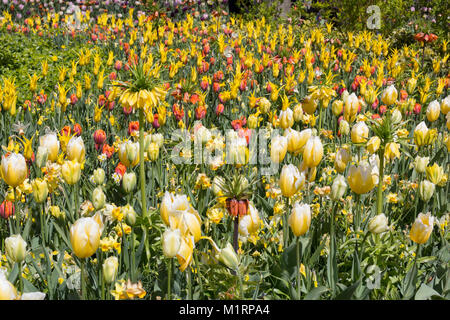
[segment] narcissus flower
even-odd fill
[[[419,244],[422,244],[427,242],[430,236],[433,229],[434,221],[434,217],[429,213],[426,214],[420,213],[419,214],[412,226],[409,235],[411,240]]]

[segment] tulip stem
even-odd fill
[[[191,279],[192,275],[191,270],[189,265],[187,268],[186,279],[187,277],[188,294],[188,300],[192,300],[192,283]]]
[[[85,261],[82,257],[80,265],[81,269],[81,276],[80,280],[81,284],[81,300],[86,300],[86,287],[85,276],[86,278],[85,271]]]
[[[297,274],[297,299],[300,300],[300,285],[301,281],[300,266],[300,236],[297,237],[296,250],[297,268],[296,272]]]
[[[22,272],[23,266],[23,261],[22,261],[20,262],[19,263],[19,270],[18,274],[19,278],[19,289],[22,294],[23,294],[24,287],[23,282]]]
[[[169,259],[168,268],[168,279],[167,288],[168,300],[171,300],[171,286],[172,278],[173,262],[173,258],[171,258]]]
[[[14,210],[16,217],[16,234],[20,234],[20,212],[17,207],[16,202],[16,189],[14,186],[13,191],[13,196]]]
[[[237,269],[238,281],[239,279],[240,293],[240,299],[243,300],[244,300],[244,293],[242,280],[242,276],[240,271],[238,270]]]
[[[379,150],[380,165],[379,172],[379,179],[377,193],[377,215],[380,215],[383,211],[383,189],[382,189],[384,177],[384,158],[385,148],[383,145]]]
[[[134,242],[135,244],[134,236],[134,232],[131,232],[130,236],[131,240],[130,242],[131,258],[130,264],[131,270],[131,278],[133,282],[136,282],[136,277],[135,258],[135,253]]]
[[[288,222],[288,218],[287,218],[289,210],[289,198],[286,198],[286,205],[285,214],[283,214],[283,232],[284,246],[285,250],[288,246],[289,241],[288,237],[289,235]]]
[[[75,183],[74,186],[74,215],[73,217],[76,221],[78,218],[79,205],[78,192],[78,183]]]
[[[147,216],[146,195],[145,184],[145,178],[144,155],[144,127],[145,123],[144,118],[144,112],[142,108],[140,108],[139,111],[139,151],[140,173],[139,171],[140,177],[141,198],[142,216],[142,217],[146,218]]]

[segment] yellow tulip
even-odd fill
[[[17,291],[13,284],[7,280],[6,276],[4,273],[4,271],[0,271],[0,300],[17,300],[18,298]]]
[[[398,93],[396,89],[393,85],[390,85],[389,87],[384,90],[381,96],[381,100],[385,105],[389,106],[393,104],[397,101]]]
[[[271,143],[270,155],[271,159],[274,163],[278,163],[282,162],[285,157],[286,154],[288,149],[288,140],[286,137],[282,136],[275,136]]]
[[[416,127],[414,131],[414,139],[415,143],[418,147],[423,146],[426,144],[426,137],[429,131],[425,123],[426,122],[421,121]]]
[[[344,119],[348,122],[350,123],[354,121],[358,112],[359,106],[359,101],[355,93],[352,93],[352,94],[345,97],[344,102]]]
[[[34,198],[37,203],[41,203],[45,201],[47,199],[48,191],[48,186],[46,180],[37,178],[31,183],[33,190],[33,194]]]
[[[174,195],[166,191],[163,198],[161,203],[160,210],[161,217],[164,223],[169,227],[172,223],[172,227],[177,227],[177,222],[176,218],[179,214],[179,213],[189,209],[190,205],[186,195]]]
[[[60,143],[58,140],[56,133],[47,133],[47,134],[41,137],[40,138],[40,146],[41,146],[47,149],[48,153],[48,160],[52,161],[53,162],[57,160],[59,149],[60,151]]]
[[[391,160],[395,159],[400,157],[399,144],[394,142],[388,142],[386,146],[384,155],[386,159]]]
[[[251,204],[249,204],[248,214],[244,216],[239,219],[239,234],[244,237],[246,237],[250,234],[252,234],[256,233],[259,229],[261,225],[261,221],[259,213],[257,209]]]
[[[334,165],[335,169],[340,173],[344,172],[346,167],[348,163],[351,159],[351,155],[347,148],[340,148],[336,153]]]
[[[419,214],[412,226],[409,235],[411,240],[419,244],[423,244],[427,242],[430,236],[433,229],[434,221],[434,217],[429,213],[426,214],[420,213]]]
[[[308,167],[309,168],[317,167],[321,160],[322,160],[323,154],[323,146],[321,141],[319,137],[318,136],[314,136],[309,138],[305,146],[303,153],[303,159],[304,165]]]
[[[182,272],[189,266],[192,260],[193,251],[194,245],[194,240],[192,236],[188,237],[182,237],[180,247],[177,253],[177,258],[180,265],[179,269]]]
[[[313,100],[311,97],[307,96],[302,102],[302,107],[303,111],[311,115],[314,114],[315,110],[316,110],[318,105],[316,100]]]
[[[193,235],[194,239],[194,243],[201,239],[201,219],[197,211],[191,207],[189,209],[181,213],[181,216],[179,221],[178,226],[183,236]]]
[[[288,219],[289,225],[294,235],[298,237],[304,235],[309,229],[311,222],[311,213],[310,206],[302,203],[300,205],[298,202],[294,204],[291,214]]]
[[[66,147],[66,153],[69,160],[79,162],[81,165],[85,160],[85,146],[82,138],[80,137],[72,137],[69,141]]]
[[[282,110],[279,117],[280,123],[281,128],[286,129],[292,127],[294,123],[293,111],[289,108],[285,109],[287,110]]]
[[[304,174],[299,172],[298,168],[292,164],[284,166],[281,171],[279,183],[282,194],[286,197],[290,197],[294,195],[305,183],[305,179]]]
[[[136,166],[139,162],[139,143],[133,143],[130,141],[126,141],[128,142],[123,143],[120,145],[118,153],[120,161],[127,167],[132,167]]]
[[[148,147],[147,152],[149,159],[153,161],[157,160],[159,156],[159,147],[156,143],[152,142],[151,142]]]
[[[447,115],[449,113],[450,109],[450,95],[444,99],[442,100],[441,105],[441,112],[445,115]]]
[[[96,251],[99,245],[102,232],[101,227],[97,221],[92,217],[85,217],[79,219],[71,226],[70,231],[70,238],[73,250],[73,251],[78,258],[87,258],[93,255]]]
[[[414,166],[415,170],[419,173],[424,173],[429,162],[430,158],[428,157],[421,157],[417,156],[414,162]]]
[[[179,229],[167,229],[164,233],[162,237],[162,243],[163,251],[164,255],[168,258],[172,258],[176,256],[179,250],[181,245],[182,239],[181,233]]]
[[[352,191],[358,194],[364,194],[368,192],[374,188],[375,184],[375,180],[372,173],[372,167],[368,164],[362,163],[357,166],[354,165],[350,166],[347,179],[350,187]]]
[[[288,142],[287,151],[295,155],[299,154],[299,153],[303,152],[304,147],[307,142],[312,135],[312,131],[311,129],[307,129],[303,130],[300,132],[290,128],[285,131],[284,136],[287,138]]]
[[[339,116],[343,111],[344,107],[344,105],[343,101],[339,100],[335,100],[332,104],[332,111],[335,116]]]
[[[436,163],[432,166],[426,167],[426,171],[427,179],[431,181],[434,184],[439,184],[443,178],[444,176],[444,169],[441,167]]]
[[[61,169],[62,175],[64,179],[67,184],[72,185],[76,184],[80,179],[81,175],[81,164],[76,161],[65,161],[63,164]]]
[[[5,182],[10,186],[14,188],[22,184],[25,179],[27,175],[27,171],[28,171],[25,158],[21,154],[13,153],[8,156],[3,156],[1,163],[1,175]]]
[[[368,138],[369,130],[368,126],[364,123],[365,122],[360,121],[353,126],[351,132],[351,141],[356,144],[361,143],[365,143]]]
[[[373,136],[367,143],[366,148],[369,153],[374,154],[379,149],[381,141],[379,137],[377,136]]]
[[[428,121],[432,122],[436,121],[439,117],[440,113],[440,106],[438,101],[437,100],[433,100],[428,106],[426,112],[426,114]]]
[[[16,234],[9,237],[5,239],[5,248],[7,256],[13,261],[18,263],[23,261],[25,259],[26,255],[26,249],[27,243],[25,242],[20,234]]]

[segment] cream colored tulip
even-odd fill
[[[306,204],[300,203],[295,203],[293,207],[292,211],[288,219],[289,225],[294,235],[298,237],[304,235],[309,229],[311,222],[311,213],[310,206]]]
[[[286,137],[282,136],[277,136],[272,139],[271,144],[270,155],[271,159],[274,163],[278,163],[282,162],[285,157],[286,154],[288,149],[288,140]]]
[[[79,219],[71,226],[70,231],[70,238],[74,254],[79,258],[87,258],[93,255],[96,251],[99,245],[102,232],[101,227],[95,218],[91,217],[85,217]]]
[[[319,137],[317,136],[311,136],[313,137],[309,138],[305,146],[303,153],[303,160],[305,165],[309,168],[317,167],[322,159],[323,155],[323,146],[321,141]]]
[[[14,188],[17,187],[23,183],[27,175],[28,171],[25,158],[21,154],[13,153],[8,156],[3,156],[1,163],[1,175],[4,181],[10,186]]]
[[[68,159],[72,161],[76,161],[79,163],[83,163],[85,160],[85,146],[82,138],[80,137],[72,137],[69,141],[66,147],[66,152]]]
[[[411,240],[419,244],[423,244],[427,242],[432,232],[434,223],[434,217],[429,213],[426,214],[420,213],[419,214],[412,226],[409,235]]]
[[[299,172],[298,168],[292,164],[283,166],[280,177],[279,183],[282,194],[286,197],[290,197],[294,195],[305,183],[305,179],[304,174]]]
[[[60,148],[60,143],[56,134],[57,133],[48,133],[41,137],[40,138],[39,142],[41,147],[43,147],[47,150],[48,154],[48,160],[52,161],[53,162],[57,160],[58,155]]]
[[[364,122],[360,121],[353,126],[351,132],[351,141],[356,144],[363,143],[367,142],[369,132],[369,128],[368,127]]]
[[[175,257],[179,250],[181,245],[182,240],[182,236],[180,230],[178,229],[167,229],[164,233],[162,237],[162,241],[163,251],[164,254],[167,258],[171,258]]]
[[[428,121],[432,122],[436,121],[439,117],[440,113],[440,106],[438,101],[437,100],[433,100],[428,106],[426,112],[426,116],[428,120]]]

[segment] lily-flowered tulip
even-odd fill
[[[422,244],[427,242],[430,236],[433,229],[434,221],[434,217],[429,213],[426,214],[420,213],[419,214],[412,226],[409,235],[411,240],[419,244]]]
[[[309,229],[311,222],[311,213],[310,206],[306,204],[300,203],[295,203],[293,207],[292,211],[288,219],[289,225],[294,235],[298,237],[304,235]]]
[[[41,136],[39,142],[40,142],[40,146],[46,149],[47,149],[48,155],[48,160],[52,161],[53,162],[57,160],[59,149],[60,151],[60,143],[57,137],[56,133],[48,133],[43,136]]]
[[[394,85],[390,85],[389,87],[384,90],[381,96],[381,99],[382,103],[388,106],[392,105],[393,104],[397,101],[398,93]]]
[[[372,166],[366,163],[361,163],[357,166],[353,165],[350,166],[347,179],[350,187],[352,191],[358,194],[364,194],[368,192],[373,189],[378,179],[374,177],[373,170]]]
[[[27,175],[27,171],[28,171],[25,158],[21,154],[13,153],[2,157],[1,166],[1,175],[4,181],[10,186],[14,188],[22,184],[25,179]]]
[[[78,258],[86,258],[92,256],[96,251],[99,245],[102,232],[101,226],[98,222],[94,217],[85,217],[79,219],[71,226],[70,231],[70,238],[73,250],[73,251]]]
[[[364,122],[360,121],[353,126],[351,132],[351,141],[356,144],[360,143],[364,143],[367,141],[369,132],[369,128],[368,127]]]
[[[318,136],[314,136],[310,138],[309,138],[305,146],[303,153],[303,159],[304,165],[308,167],[309,168],[317,167],[321,160],[322,160],[323,154],[323,146],[321,141],[319,137]]]
[[[290,197],[294,195],[304,184],[305,180],[304,174],[299,172],[298,168],[294,164],[290,164],[284,166],[281,171],[279,183],[282,194],[286,197]]]
[[[81,164],[85,161],[85,146],[82,138],[80,137],[72,137],[69,141],[66,147],[66,152],[68,159],[72,161],[76,161]]]
[[[161,217],[164,223],[168,226],[170,226],[171,222],[177,214],[189,209],[190,205],[186,195],[174,195],[166,191],[164,195],[161,203],[160,210]]]
[[[436,121],[439,117],[440,113],[440,106],[438,101],[437,100],[433,100],[428,106],[426,112],[426,114],[428,121],[432,122]]]

